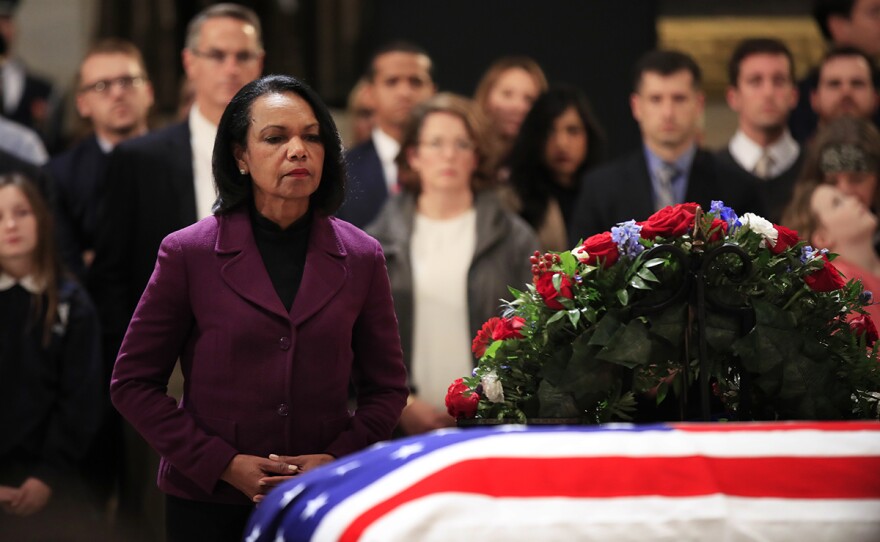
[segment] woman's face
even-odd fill
[[[873,172],[839,172],[835,173],[828,173],[825,177],[825,182],[835,186],[844,193],[855,196],[865,205],[870,208],[874,203],[875,193],[877,186],[877,174]]]
[[[586,159],[588,148],[587,132],[583,122],[575,107],[569,107],[555,119],[549,133],[545,147],[544,159],[547,166],[560,184],[570,185],[574,175]]]
[[[860,199],[855,196],[846,194],[841,190],[829,184],[820,184],[815,189],[810,200],[811,210],[818,220],[817,233],[821,232],[825,236],[827,248],[831,248],[839,242],[845,241],[863,236],[871,237],[877,226],[877,218]]]
[[[319,124],[310,105],[302,98],[291,92],[267,94],[256,99],[251,108],[251,121],[246,140],[246,148],[235,148],[235,156],[240,169],[244,169],[252,177],[255,202],[259,210],[266,203],[291,203],[303,205],[303,212],[308,209],[309,198],[320,185],[325,151],[320,135]]]
[[[539,93],[538,85],[530,74],[522,68],[511,68],[502,73],[489,92],[487,99],[487,105],[488,113],[494,121],[503,137],[511,139],[515,138],[525,117]]]
[[[421,129],[418,144],[408,150],[408,161],[410,166],[420,177],[421,189],[423,194],[447,191],[456,191],[471,190],[471,180],[478,164],[477,156],[474,143],[462,118],[453,114],[442,112],[435,112],[426,116]]]
[[[38,228],[36,216],[30,203],[21,189],[16,186],[8,185],[0,188],[0,267],[5,267],[10,263],[33,258],[38,242]]]

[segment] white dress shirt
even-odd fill
[[[213,214],[211,210],[216,198],[212,168],[212,161],[213,149],[218,127],[201,114],[197,105],[193,104],[190,110],[188,122],[191,134],[191,141],[195,196],[196,203],[197,221]]]
[[[398,177],[398,168],[395,161],[400,151],[400,144],[392,137],[378,128],[374,128],[372,134],[372,139],[383,168],[386,183],[389,193],[393,193],[397,191]]]
[[[772,160],[769,172],[768,178],[774,178],[788,170],[795,162],[799,155],[800,147],[786,128],[782,137],[765,149]],[[745,135],[742,131],[738,130],[729,143],[729,151],[736,162],[746,171],[753,172],[759,160],[765,151],[762,147]]]

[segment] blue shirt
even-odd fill
[[[671,163],[677,171],[671,182],[675,203],[683,203],[687,190],[690,171],[697,148],[695,144],[689,148]],[[652,186],[652,198],[656,203],[660,186],[660,181],[657,176],[657,172],[664,161],[659,158],[649,149],[647,145],[643,146],[649,174]]]

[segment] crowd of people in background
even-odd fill
[[[182,54],[187,104],[176,123],[152,131],[148,121],[154,99],[148,68],[136,46],[119,38],[102,39],[89,48],[76,72],[75,106],[90,132],[73,144],[61,149],[54,86],[29,74],[15,54],[14,2],[0,2],[0,425],[0,539],[69,540],[173,540],[219,524],[236,541],[254,502],[278,482],[380,440],[454,425],[443,404],[448,383],[472,370],[471,340],[509,292],[531,280],[529,256],[536,251],[564,251],[624,220],[643,219],[666,206],[693,200],[707,209],[714,199],[796,229],[813,247],[839,253],[835,266],[873,291],[880,289],[880,237],[878,231],[880,156],[880,0],[817,0],[814,11],[829,51],[801,82],[787,44],[770,37],[745,38],[729,56],[726,102],[737,117],[737,130],[721,150],[701,147],[705,101],[701,68],[686,51],[650,50],[634,65],[630,105],[643,145],[608,161],[606,136],[584,90],[548,78],[537,61],[520,55],[501,58],[489,65],[470,98],[438,90],[430,53],[412,42],[392,41],[374,52],[349,98],[350,141],[344,148],[328,109],[311,89],[292,77],[261,77],[264,57],[260,21],[251,9],[235,4],[213,4],[190,21]],[[307,192],[283,193],[273,182],[289,175],[307,183]],[[251,355],[256,365],[235,365]]]

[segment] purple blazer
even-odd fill
[[[218,478],[236,453],[264,456],[327,453],[339,457],[390,437],[409,393],[383,252],[378,242],[346,222],[316,215],[313,221],[302,282],[289,314],[276,294],[256,245],[246,208],[219,217],[208,217],[163,239],[154,271],[128,328],[114,368],[110,392],[114,405],[162,456],[157,483],[162,491],[179,497],[212,502],[249,503],[243,494]],[[185,382],[180,405],[166,395],[166,384],[179,357]],[[357,411],[350,413],[348,401],[350,380],[357,388]]]

